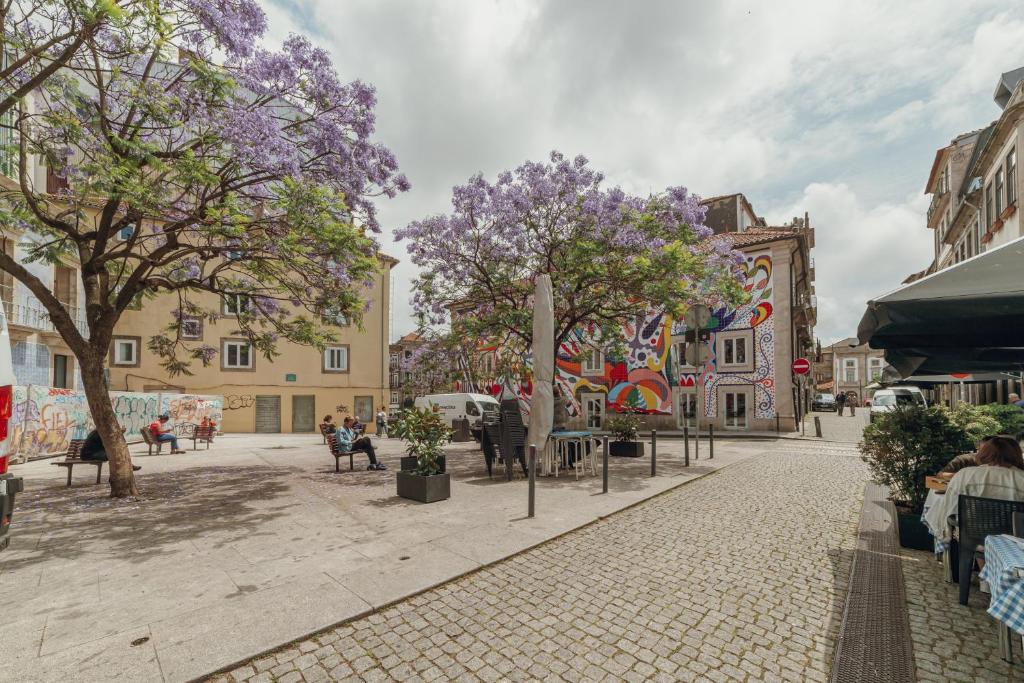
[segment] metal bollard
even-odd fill
[[[683,429],[684,441],[684,467],[690,467],[689,438],[688,425],[684,425]]]
[[[713,459],[714,455],[714,429],[713,424],[709,426],[709,459]]]
[[[815,433],[816,437],[821,438],[822,436],[822,431],[820,417],[818,416],[814,416],[814,423]]]
[[[608,437],[604,436],[602,440],[603,452],[602,472],[603,482],[603,493],[608,493],[608,468],[609,454]]]
[[[656,476],[656,449],[657,441],[656,430],[652,430],[651,435],[651,444],[652,448],[651,459],[651,475],[652,477]]]
[[[778,413],[777,412],[775,417],[776,425],[776,432],[780,434],[780,417]]]
[[[529,448],[529,469],[528,474],[529,478],[528,491],[528,517],[533,518],[535,515],[535,492],[536,470],[536,446],[532,443]]]
[[[696,426],[694,444],[694,460],[699,460],[699,451],[700,435],[700,431],[699,420]]]

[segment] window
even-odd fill
[[[20,176],[19,169],[19,137],[15,125],[15,119],[17,112],[17,107],[12,107],[9,111],[0,116],[0,173],[14,180],[18,180]],[[2,60],[6,63],[6,57]]]
[[[344,373],[349,371],[349,347],[345,345],[327,347],[323,353],[323,372]]]
[[[399,386],[400,382],[400,376],[397,372],[391,374],[390,381],[391,386]]]
[[[240,249],[233,249],[225,252],[225,256],[226,260],[231,261],[237,261],[243,258],[245,251]]]
[[[139,364],[139,350],[141,338],[137,337],[114,337],[112,345],[112,364],[118,366],[124,366],[137,367]]]
[[[598,349],[588,349],[584,354],[582,364],[582,376],[598,376],[604,374],[604,357],[602,351]]]
[[[726,392],[725,397],[725,428],[742,429],[747,428],[747,398],[746,393],[735,392]]]
[[[604,394],[592,393],[584,393],[581,397],[581,401],[585,420],[586,428],[591,429],[601,429],[604,415]]]
[[[857,359],[851,358],[843,359],[843,381],[847,383],[857,383],[858,380],[857,375],[858,374]]]
[[[136,227],[135,224],[128,224],[120,229],[117,234],[118,238],[123,241],[129,240],[133,236]]]
[[[1002,168],[1000,168],[996,171],[995,178],[995,185],[994,189],[995,199],[995,214],[997,217],[1001,214],[1003,207],[1004,172]]]
[[[327,324],[343,327],[348,326],[350,323],[346,315],[337,310],[329,308],[324,311],[321,319]]]
[[[180,324],[180,335],[182,339],[191,340],[201,340],[203,335],[203,327],[201,319],[194,317],[182,317]]]
[[[724,339],[723,365],[742,365],[747,363],[747,350],[745,338]]]
[[[686,353],[688,345],[687,341],[678,341],[673,344],[673,352],[677,373],[688,372],[692,372],[696,369],[686,360]]]
[[[1007,206],[1012,205],[1017,200],[1016,175],[1016,149],[1012,148],[1005,159],[1006,179],[1006,202]]]
[[[393,390],[390,394],[390,405],[398,405],[399,401],[399,393]]]
[[[875,381],[881,378],[883,366],[883,359],[878,357],[868,359],[869,367],[869,378],[871,381]]]
[[[69,356],[60,354],[54,354],[53,359],[53,382],[52,386],[56,388],[70,388],[69,383],[70,374],[69,371]]]
[[[46,192],[52,195],[56,195],[69,187],[66,177],[57,174],[51,166],[46,166]]]
[[[249,297],[243,294],[225,294],[223,300],[223,311],[225,315],[237,315],[241,312],[245,312],[249,307]]]
[[[985,200],[986,228],[990,229],[995,219],[994,208],[994,202],[992,184],[990,183],[986,186],[985,193]]]
[[[467,401],[465,405],[465,412],[467,416],[472,417],[479,417],[481,413],[478,407],[475,402],[471,401]]]
[[[253,369],[252,347],[248,341],[240,340],[222,340],[222,369],[227,370],[249,370]]]

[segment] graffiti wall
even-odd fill
[[[70,440],[84,438],[94,426],[84,392],[33,385],[13,387],[13,404],[11,454],[15,462],[66,451]],[[125,427],[130,441],[139,439],[139,430],[151,423],[162,412],[170,413],[173,426],[177,429],[188,423],[200,423],[205,416],[220,425],[223,411],[223,399],[219,396],[130,392],[111,392],[112,405],[122,427]]]
[[[699,374],[703,374],[706,417],[718,415],[717,396],[721,388],[732,386],[753,388],[753,417],[773,418],[775,409],[775,387],[772,259],[769,251],[747,255],[745,290],[750,297],[748,302],[737,308],[712,304],[711,337],[711,358],[698,372],[678,373],[675,369],[683,364],[681,359],[673,359],[673,336],[680,340],[687,330],[685,324],[662,312],[649,312],[635,324],[622,327],[623,350],[621,354],[606,353],[601,368],[585,368],[580,359],[594,330],[577,330],[560,348],[556,362],[556,383],[570,402],[569,413],[576,416],[580,415],[582,394],[601,393],[606,395],[607,408],[611,411],[670,416],[673,410],[673,386],[696,387]],[[717,334],[738,333],[752,340],[750,370],[743,372],[720,370],[717,355]],[[490,382],[484,388],[495,396],[513,394],[519,399],[524,414],[528,414],[532,382],[505,382],[498,380]]]

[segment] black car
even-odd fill
[[[837,404],[835,396],[830,393],[821,393],[823,394],[818,394],[813,398],[811,407],[813,411],[837,411]]]

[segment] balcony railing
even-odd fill
[[[939,193],[935,193],[932,198],[927,213],[927,222],[929,226],[932,226],[932,219],[933,215],[948,198],[949,196],[949,191]]]
[[[50,318],[49,314],[41,304],[34,300],[25,298],[19,301],[13,301],[13,293],[10,287],[0,285],[0,296],[9,325],[26,327],[36,331],[47,332],[57,332]],[[85,338],[89,337],[88,326],[78,307],[65,307],[79,331]]]

